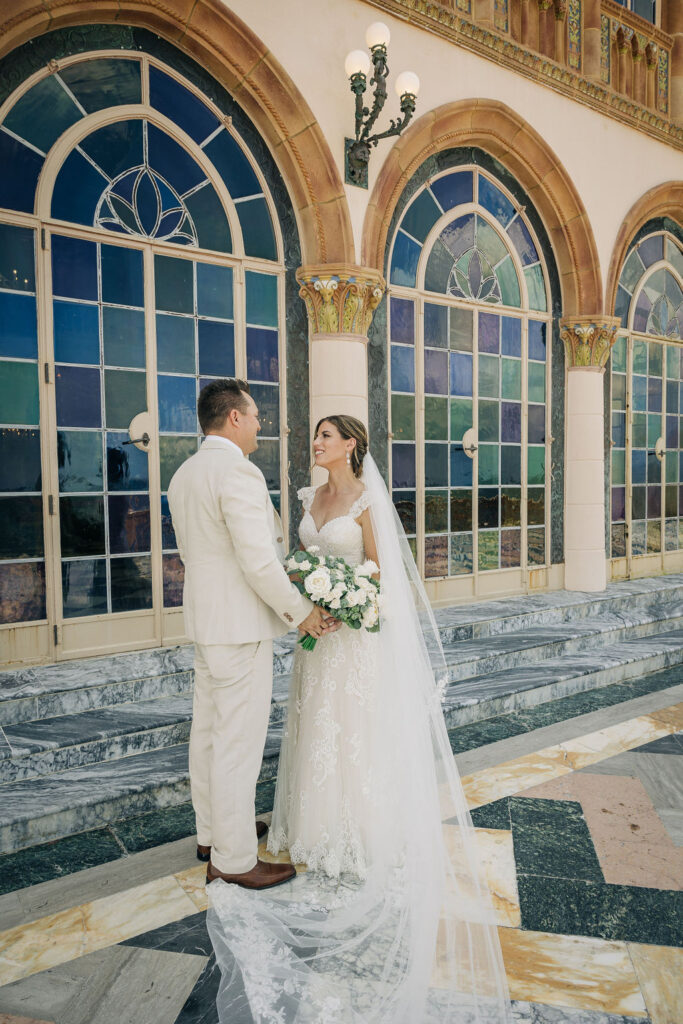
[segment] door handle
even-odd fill
[[[150,442],[150,436],[146,431],[140,438],[127,440],[123,442],[123,445],[137,444],[141,443],[145,446],[148,446]]]
[[[470,452],[473,453],[478,450],[478,446],[473,444],[469,446],[463,446],[463,450],[466,452]]]

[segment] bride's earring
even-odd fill
[[[351,463],[351,457],[349,452],[347,450],[346,457],[346,463],[349,467]]]

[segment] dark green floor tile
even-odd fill
[[[517,879],[523,929],[569,935],[581,935],[610,940],[683,947],[683,893],[630,886],[614,885],[570,879],[548,878],[519,874]]]
[[[160,809],[135,817],[114,822],[110,825],[129,853],[134,853],[193,835],[196,829],[195,818],[191,803],[188,802],[177,806]]]
[[[266,813],[272,811],[273,807],[275,790],[275,779],[257,784],[256,788],[255,811],[257,815]]]
[[[61,839],[0,857],[0,895],[32,885],[68,875],[72,873],[120,858],[125,854],[108,828],[101,828]]]
[[[452,752],[457,754],[524,733],[527,729],[514,720],[514,716],[501,716],[473,723],[450,730],[449,735]]]
[[[550,701],[532,708],[515,712],[511,717],[515,718],[528,732],[592,712],[632,698],[637,695],[623,684],[615,684],[605,688],[577,693],[554,701]]]
[[[510,830],[510,818],[508,804],[508,798],[506,797],[474,809],[471,813],[472,822],[475,827],[494,829],[499,829]]]
[[[518,873],[562,879],[577,879],[600,882],[604,879],[588,827],[583,817],[581,805],[573,801],[516,797],[510,798],[509,803],[515,861]]]

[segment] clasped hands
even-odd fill
[[[328,612],[315,605],[311,612],[303,621],[298,624],[298,630],[304,634],[308,634],[317,639],[340,628],[342,623]]]

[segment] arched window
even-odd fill
[[[426,578],[468,577],[467,592],[486,590],[484,575],[513,569],[516,581],[500,582],[514,590],[527,567],[545,565],[549,559],[548,440],[549,433],[550,309],[547,275],[537,238],[522,207],[500,183],[479,167],[451,170],[434,177],[415,193],[397,226],[390,255],[389,319],[391,402],[390,424],[393,497]]]
[[[683,402],[683,368],[681,361],[683,334],[683,244],[673,233],[659,230],[645,234],[631,249],[624,263],[618,285],[615,314],[621,318],[622,329],[611,355],[612,456],[611,461],[611,553],[617,575],[638,574],[680,565],[678,552],[683,549],[683,473],[680,461]]]
[[[201,438],[196,412],[197,392],[211,378],[236,375],[247,379],[261,413],[262,431],[255,460],[263,470],[277,506],[283,489],[281,438],[284,290],[283,246],[274,205],[262,171],[228,117],[190,82],[152,56],[122,52],[120,56],[82,55],[28,80],[0,109],[0,312],[3,325],[0,343],[0,591],[6,624],[44,620],[49,604],[62,631],[61,654],[168,640],[181,635],[182,571],[165,495],[172,473],[197,447]],[[129,443],[131,425],[142,412],[150,414],[132,440],[150,423],[148,452]]]

